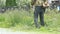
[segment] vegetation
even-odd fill
[[[13,7],[11,6],[17,6],[16,1],[17,0],[6,0],[6,6],[9,7],[7,6],[11,7],[9,6]]]
[[[33,11],[30,12],[30,13],[24,10],[19,10],[21,11],[15,10],[8,11],[8,9],[5,13],[1,14],[0,15],[0,27],[1,27],[5,28],[3,27],[7,28],[5,27],[10,28],[11,27],[16,30],[27,31],[31,30],[34,31],[41,31],[39,30],[44,31],[59,31],[60,27],[60,23],[59,19],[60,21],[60,15],[59,17],[60,13],[57,13],[53,11],[48,11],[48,14],[46,11],[45,16],[45,23],[48,24],[44,27],[39,28],[41,29],[36,29],[34,25],[33,16]]]

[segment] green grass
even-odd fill
[[[33,15],[33,11],[31,9],[30,12],[28,12],[24,10],[19,10],[21,11],[15,10],[10,10],[12,11],[7,10],[5,13],[1,13],[0,16],[0,27],[3,28],[10,28],[14,30],[14,31],[18,30],[16,31],[29,31],[33,32],[31,31],[37,32],[41,32],[39,31],[46,32],[60,32],[60,13],[57,13],[57,11],[52,11],[54,10],[48,11],[46,12],[44,16],[46,17],[44,17],[45,19],[45,23],[48,25],[44,27],[42,27],[39,29],[35,28],[34,24]]]

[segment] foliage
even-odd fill
[[[7,6],[9,6],[9,4],[14,5],[18,4],[16,5],[21,6],[23,6],[28,4],[29,5],[31,1],[32,0],[0,0],[0,6],[6,6],[7,3]],[[8,2],[6,2],[6,1],[7,1]]]
[[[9,6],[13,7],[11,6],[17,6],[16,1],[17,0],[6,0],[6,6],[9,7],[7,6],[11,7]]]
[[[0,7],[4,7],[5,5],[5,0],[0,0]]]

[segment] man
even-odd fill
[[[45,25],[44,20],[44,16],[45,8],[49,6],[46,1],[47,0],[32,0],[31,5],[35,7],[34,14],[34,22],[36,27],[39,28],[40,28],[39,24],[38,23],[38,13],[40,17],[40,22],[41,26],[44,26]]]

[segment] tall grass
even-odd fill
[[[11,11],[8,10],[4,13],[0,13],[0,27],[8,28],[12,27],[16,27],[14,29],[20,30],[18,29],[23,30],[29,30],[38,31],[42,30],[40,31],[60,31],[59,28],[60,30],[60,13],[58,13],[58,12],[53,10],[49,11],[46,12],[44,16],[45,20],[44,18],[46,25],[47,26],[40,28],[40,30],[36,30],[35,25],[34,27],[34,23],[33,12],[31,9],[31,12],[30,12],[23,10],[17,11],[19,10],[9,10]]]
[[[34,19],[30,16],[28,15],[30,15],[29,12],[21,10],[21,11],[16,10],[12,11],[14,10],[10,11],[5,12],[7,13],[0,14],[0,25],[1,23],[0,27],[6,27],[15,26],[17,24],[21,23],[22,24],[30,25],[30,24],[33,20]],[[32,14],[31,13],[31,15],[32,15]],[[27,24],[27,23],[28,23],[29,24]]]

